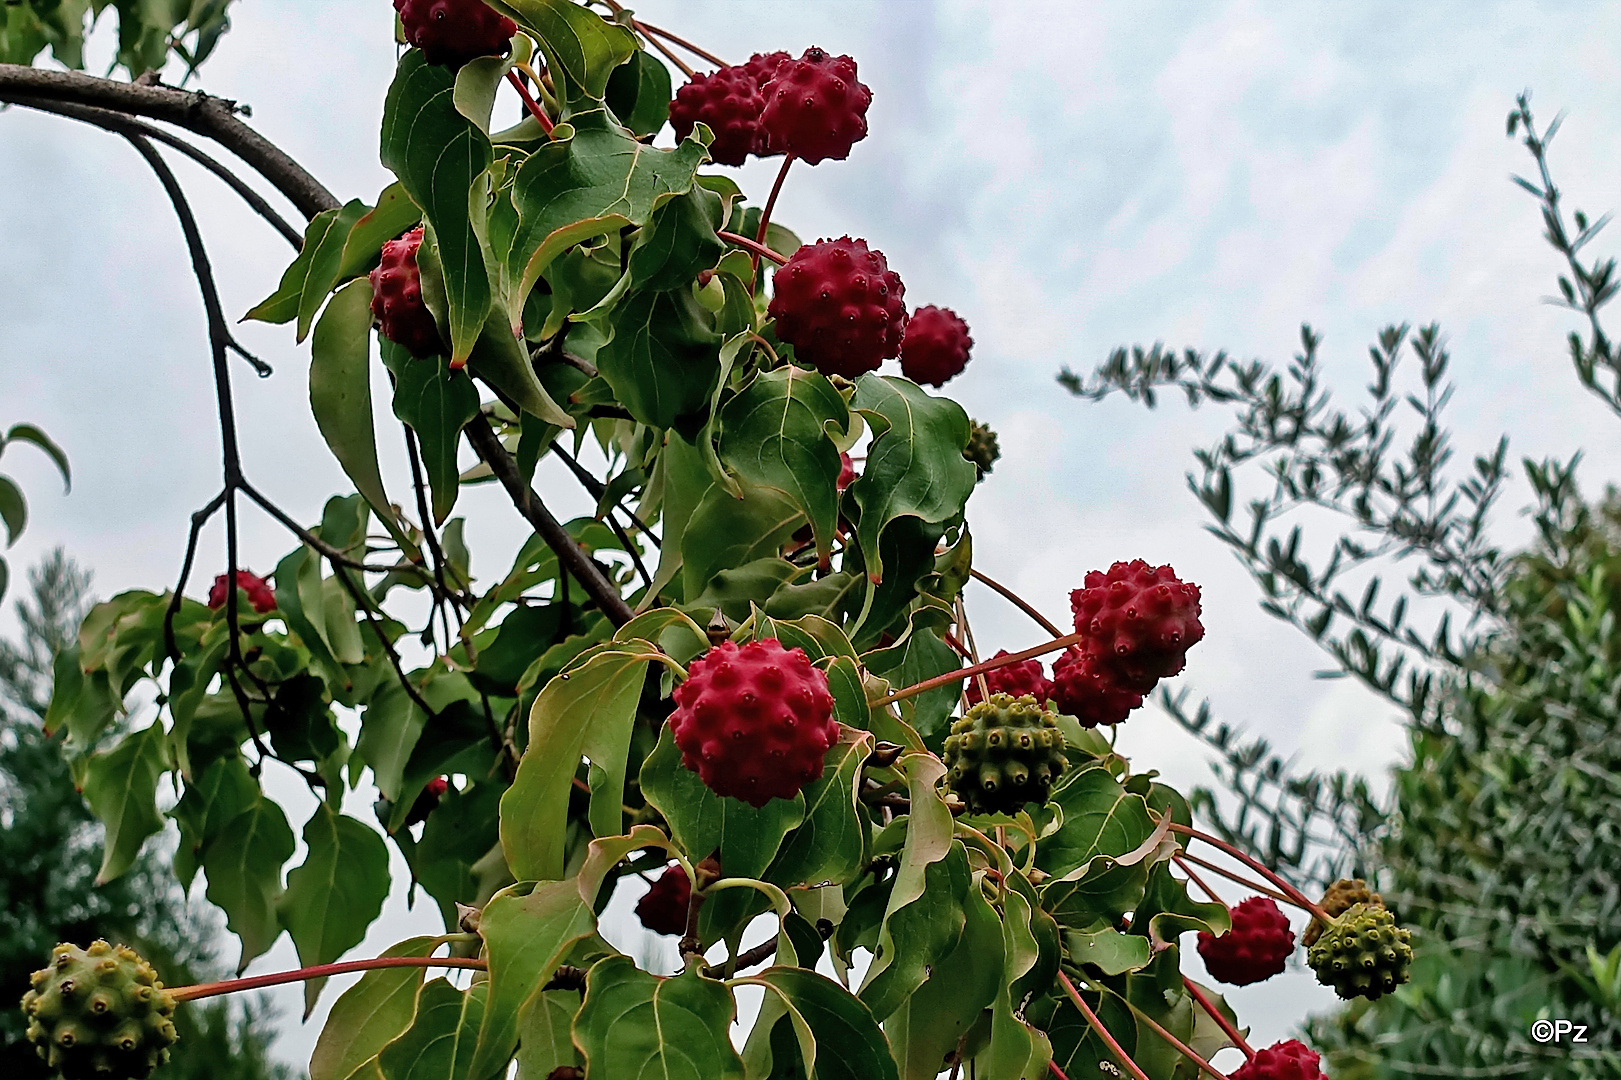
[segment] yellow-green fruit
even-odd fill
[[[50,966],[31,974],[31,988],[21,1000],[28,1022],[27,1034],[47,1063],[67,1080],[141,1080],[166,1061],[177,1034],[172,1019],[177,1002],[157,978],[154,969],[133,950],[98,940],[85,949],[62,943],[53,948]]]
[[[1374,1001],[1408,980],[1413,953],[1410,943],[1410,932],[1396,925],[1393,915],[1381,905],[1358,903],[1346,910],[1334,924],[1328,927],[1308,950],[1307,961],[1322,984],[1333,987],[1341,998],[1363,997]]]
[[[972,813],[1015,813],[1029,802],[1046,803],[1053,783],[1068,766],[1055,717],[1028,694],[1017,698],[998,692],[973,707],[952,725],[943,751],[951,790],[963,799]]]
[[[1364,878],[1351,879],[1339,879],[1330,886],[1319,903],[1319,907],[1328,915],[1337,917],[1359,902],[1383,907],[1382,897],[1371,890]],[[1324,929],[1324,925],[1314,917],[1302,935],[1302,944],[1308,948],[1318,940]]]

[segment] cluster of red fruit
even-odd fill
[[[1061,712],[1075,717],[1086,727],[1123,722],[1162,678],[1175,675],[1184,669],[1188,649],[1202,639],[1199,586],[1178,580],[1171,566],[1152,567],[1143,560],[1114,563],[1108,571],[1089,571],[1082,587],[1070,594],[1077,632],[1086,636],[1082,644],[1068,648],[1054,663],[1052,679],[1047,678],[1040,660],[1032,659],[995,669],[985,675],[988,692],[1034,696],[1038,702],[1051,701]],[[968,690],[970,703],[981,699],[977,679]],[[1010,655],[1003,649],[995,657]]]
[[[236,575],[236,588],[245,596],[255,612],[262,614],[270,612],[277,607],[274,591],[267,580],[245,570],[237,570]],[[230,579],[228,574],[219,574],[210,589],[207,602],[209,607],[217,610],[223,608],[230,598]]]
[[[1249,898],[1230,909],[1231,928],[1220,936],[1204,932],[1198,933],[1197,949],[1211,977],[1238,987],[1261,981],[1283,972],[1295,945],[1295,937],[1283,912],[1271,898],[1259,896]],[[1256,1052],[1252,1058],[1230,1075],[1236,1080],[1322,1080],[1319,1056],[1297,1040],[1288,1040]]]

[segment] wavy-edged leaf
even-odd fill
[[[478,1080],[471,1070],[476,1036],[484,1016],[488,983],[475,982],[464,993],[444,978],[436,978],[424,984],[417,994],[415,1015],[407,1029],[381,1050],[377,1057],[378,1068],[385,1080]]]
[[[242,952],[237,969],[239,973],[256,957],[267,951],[281,932],[274,902],[280,892],[282,867],[295,851],[294,835],[279,804],[262,797],[226,824],[219,837],[205,849],[202,865],[208,880],[206,896],[226,913],[228,928],[242,940]]]
[[[744,1080],[743,1064],[727,1032],[735,1015],[735,1006],[726,984],[703,977],[695,968],[665,979],[641,971],[629,957],[613,956],[598,962],[588,974],[586,995],[574,1025],[574,1037],[585,1057],[590,1076],[658,1077],[662,1080]]]
[[[668,110],[672,95],[672,83],[669,69],[663,61],[646,50],[638,48],[627,61],[615,68],[606,84],[604,101],[620,121],[638,138],[656,135],[668,121]]]
[[[787,888],[847,883],[866,868],[871,823],[860,803],[857,788],[862,766],[872,749],[872,736],[865,731],[844,734],[826,757],[823,775],[801,790],[805,805],[803,822],[788,836],[764,877]]]
[[[692,600],[702,594],[720,572],[777,554],[805,518],[789,496],[775,488],[742,484],[743,498],[735,497],[717,482],[710,486],[690,515],[680,539],[685,595]]]
[[[636,35],[627,27],[608,20],[570,0],[494,0],[493,6],[504,11],[533,33],[545,57],[547,66],[562,83],[558,88],[566,108],[564,119],[573,110],[603,99],[610,77],[637,49]]]
[[[835,982],[815,972],[798,967],[774,966],[741,981],[768,986],[790,1004],[809,1027],[815,1042],[814,1076],[821,1080],[898,1080],[897,1066],[887,1038],[864,1003]]]
[[[288,873],[286,891],[278,902],[279,918],[293,939],[302,966],[331,963],[363,939],[368,926],[377,918],[390,887],[387,847],[379,833],[352,817],[337,814],[323,801],[306,824],[303,835],[307,850],[304,864]],[[305,1015],[312,1011],[325,979],[312,979],[305,982]]]
[[[104,856],[96,881],[101,884],[120,876],[132,866],[145,840],[160,830],[164,821],[156,806],[156,790],[159,778],[169,767],[164,755],[165,731],[161,724],[157,723],[129,735],[111,750],[95,754],[88,761],[83,789],[86,800],[105,827]]]

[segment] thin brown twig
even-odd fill
[[[1189,879],[1196,883],[1209,898],[1211,902],[1221,905],[1224,909],[1230,910],[1225,902],[1192,868],[1181,856],[1173,856],[1173,861],[1188,875]]]
[[[647,35],[655,35],[664,38],[710,63],[718,67],[726,67],[731,66],[712,53],[668,31],[640,20],[636,20],[636,26]]]
[[[1034,607],[1007,587],[994,580],[977,569],[971,569],[971,575],[1017,606],[1054,637],[1060,636],[1064,633]]]

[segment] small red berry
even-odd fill
[[[777,337],[794,346],[796,358],[826,374],[853,378],[875,368],[898,352],[906,327],[903,284],[879,251],[869,249],[864,240],[847,237],[801,246],[773,276],[774,294],[767,311],[776,322]]]
[[[691,881],[680,864],[672,864],[651,886],[634,907],[637,916],[646,928],[658,934],[671,935],[684,934],[687,925],[692,893]]]
[[[1297,1040],[1287,1040],[1256,1052],[1255,1056],[1230,1074],[1232,1080],[1328,1080],[1321,1070],[1319,1056]]]
[[[741,646],[725,640],[691,663],[688,678],[673,691],[677,707],[668,720],[683,761],[715,794],[737,798],[759,808],[774,798],[792,799],[805,785],[821,777],[826,753],[838,739],[838,726],[832,717],[832,701],[825,673],[812,665],[802,648],[785,649],[776,638],[766,638]]]
[[[1078,647],[1071,647],[1055,661],[1050,692],[1059,712],[1075,717],[1084,727],[1119,724],[1143,703],[1143,695],[1119,685],[1109,668],[1083,653]]]
[[[510,40],[517,32],[516,22],[500,14],[481,0],[393,0],[393,6],[399,14],[406,42],[422,50],[429,63],[458,68],[470,60],[486,55],[504,55],[510,47]]]
[[[449,779],[442,776],[432,779],[416,797],[401,827],[403,829],[424,821],[438,805],[449,788]]]
[[[372,310],[380,325],[383,336],[407,349],[412,355],[419,358],[440,355],[444,349],[437,325],[423,300],[417,254],[423,239],[423,228],[419,226],[383,245],[379,266],[371,271],[370,278],[373,289]]]
[[[825,159],[845,160],[853,144],[867,135],[866,113],[872,99],[869,88],[857,80],[856,62],[848,56],[833,57],[820,48],[811,47],[797,60],[779,61],[764,91],[766,103],[760,119],[770,152],[787,152],[813,165]]]
[[[1026,695],[1034,697],[1038,704],[1045,705],[1051,694],[1052,684],[1046,677],[1040,659],[1031,659],[995,669],[985,674],[984,678],[989,694],[1004,693],[1016,698]],[[970,678],[967,687],[967,694],[970,705],[975,704],[982,700],[978,678]],[[1001,650],[991,659],[997,659],[1009,655],[1008,650]]]
[[[1150,693],[1160,678],[1174,676],[1184,669],[1188,649],[1202,639],[1205,630],[1200,622],[1200,587],[1179,580],[1170,566],[1153,567],[1142,560],[1113,563],[1108,572],[1090,571],[1084,579],[1084,588],[1072,591],[1071,600],[1077,632],[1087,635],[1081,650],[1111,670],[1120,686],[1143,694]]]
[[[973,343],[967,324],[951,310],[934,306],[925,306],[914,311],[908,320],[900,354],[902,373],[916,383],[939,386],[963,371],[969,360],[970,349]]]
[[[1286,918],[1271,897],[1256,896],[1245,900],[1231,909],[1231,929],[1218,937],[1202,930],[1198,935],[1197,949],[1212,977],[1229,984],[1242,986],[1267,979],[1282,972],[1294,948],[1295,937]]]
[[[678,90],[669,107],[669,117],[677,139],[682,141],[690,135],[697,122],[703,122],[713,131],[714,139],[709,148],[712,160],[723,165],[742,165],[749,155],[764,148],[760,117],[765,103],[755,77],[741,66],[731,66],[706,75],[695,75]]]
[[[237,570],[236,577],[237,589],[245,595],[254,611],[261,614],[274,610],[277,606],[273,590],[267,580],[245,570]],[[208,606],[213,609],[220,609],[226,604],[229,592],[229,578],[227,574],[220,574],[215,579],[208,597]]]

